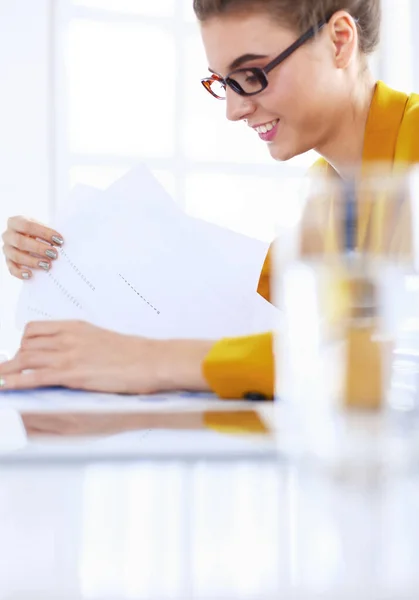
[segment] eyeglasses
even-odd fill
[[[327,24],[330,19],[330,17],[319,22],[317,26],[313,26],[290,46],[263,68],[240,68],[229,73],[225,79],[215,73],[208,78],[200,80],[202,84],[209,93],[216,98],[222,100],[226,99],[226,90],[228,85],[235,92],[242,96],[251,96],[261,93],[268,85],[268,79],[266,75],[285,60],[310,39],[314,37],[323,26]]]

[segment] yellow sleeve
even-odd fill
[[[273,338],[271,333],[259,335],[221,340],[215,344],[205,360],[203,366],[203,373],[213,391],[223,399],[241,399],[250,394],[258,394],[271,400],[274,395],[274,371]]]

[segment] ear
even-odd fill
[[[329,21],[329,30],[334,48],[335,63],[338,68],[343,69],[349,65],[357,52],[359,42],[357,26],[352,16],[347,11],[337,11]]]

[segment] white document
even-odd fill
[[[275,321],[275,309],[257,295],[256,290],[259,274],[268,248],[267,244],[188,216],[181,210],[145,167],[141,166],[128,174],[104,192],[83,186],[75,189],[62,213],[58,216],[54,225],[65,237],[65,245],[58,249],[60,256],[49,273],[36,272],[34,277],[23,286],[17,313],[18,323],[21,327],[29,321],[47,319],[81,319],[115,331],[156,338],[198,338],[217,339],[223,337],[249,334],[271,329]]]
[[[249,402],[236,400],[219,402],[215,395],[207,393],[171,393],[147,395],[130,395],[98,393],[61,388],[51,388],[19,391],[1,391],[0,396],[0,416],[5,410],[13,409],[23,414],[28,412],[57,413],[84,413],[107,412],[111,413],[120,412],[137,413],[166,411],[181,412],[200,412],[204,410],[231,411],[249,410]]]

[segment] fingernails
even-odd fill
[[[60,237],[56,236],[52,236],[52,238],[51,238],[54,243],[60,246],[62,246],[64,244],[64,240]]]
[[[6,384],[6,380],[4,378],[0,377],[0,389],[5,388]]]
[[[45,261],[41,261],[38,263],[39,267],[40,267],[45,270],[48,271],[50,267],[50,263],[49,263]]]
[[[58,255],[56,251],[48,249],[48,250],[45,251],[45,255],[52,259],[57,259]]]
[[[28,280],[30,277],[31,276],[29,272],[22,272],[21,276],[22,276],[23,279]]]

